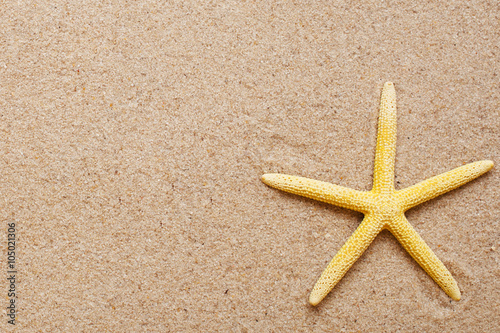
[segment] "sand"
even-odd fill
[[[444,3],[305,1],[114,1],[88,2],[73,1],[5,1],[0,8],[0,194],[2,267],[0,331],[29,332],[493,332],[500,324],[499,316],[500,116],[500,11],[496,1],[451,1]],[[495,161],[496,167],[473,182],[407,212],[406,217],[455,277],[463,294],[459,303],[450,299],[387,231],[382,232],[325,300],[316,307],[308,305],[308,295],[323,269],[359,224],[362,214],[281,192],[260,182],[262,173],[285,173],[317,179],[361,190],[371,189],[380,92],[385,81],[394,81],[398,98],[397,188],[403,188],[466,163],[486,159]],[[8,272],[9,223],[15,227],[15,274]],[[15,301],[15,326],[8,322],[10,299]],[[16,299],[7,296],[13,274]]]

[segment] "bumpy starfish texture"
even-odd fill
[[[384,229],[388,229],[416,261],[453,300],[460,300],[461,294],[456,281],[444,265],[408,222],[404,214],[408,209],[454,189],[478,177],[493,167],[493,162],[488,160],[479,161],[462,166],[428,179],[402,190],[394,190],[394,171],[396,144],[396,96],[393,83],[387,82],[384,86],[382,92],[378,125],[378,133],[375,158],[373,188],[369,191],[360,191],[324,182],[301,177],[279,174],[264,174],[261,181],[270,186],[288,192],[349,209],[365,214],[363,221],[331,261],[318,280],[310,294],[309,303],[314,306],[321,302],[340,280],[354,263],[363,253],[378,234]]]

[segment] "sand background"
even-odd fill
[[[416,5],[396,1],[69,1],[2,1],[0,5],[0,194],[2,276],[6,276],[7,222],[17,224],[18,332],[492,332],[499,327],[499,270],[500,56],[500,8],[497,1],[431,1]],[[387,231],[383,231],[327,298],[316,309],[307,304],[308,295],[325,266],[359,224],[363,215],[268,188],[259,179],[263,173],[280,172],[318,179],[361,190],[371,189],[379,99],[384,81],[394,81],[398,98],[397,189],[470,162],[489,158],[497,164],[489,173],[457,190],[408,211],[407,218],[456,278],[464,298],[453,302],[413,260]],[[8,303],[6,278],[0,284],[3,314]],[[13,330],[2,314],[0,331]]]

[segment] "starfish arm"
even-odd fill
[[[382,91],[379,115],[377,141],[375,159],[374,172],[373,191],[377,193],[384,192],[390,192],[394,191],[394,170],[396,146],[396,95],[394,86],[392,82],[385,83]]]
[[[415,206],[461,186],[490,170],[493,166],[493,162],[488,160],[484,160],[465,165],[425,180],[403,190],[397,191],[396,195],[402,206],[403,212]]]
[[[270,186],[288,192],[341,207],[364,213],[368,210],[371,197],[369,192],[359,191],[325,182],[315,180],[307,178],[281,174],[264,174],[261,181]]]
[[[448,270],[430,248],[409,223],[403,214],[400,214],[388,227],[389,231],[393,234],[405,249],[433,280],[445,291],[448,296],[457,301],[462,297],[456,281]]]
[[[372,215],[366,215],[363,221],[334,257],[319,278],[314,287],[310,295],[309,301],[311,305],[315,306],[321,302],[347,272],[354,263],[363,253],[381,230],[382,226],[379,220]]]

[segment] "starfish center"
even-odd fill
[[[380,194],[374,198],[375,204],[373,213],[381,216],[384,221],[391,220],[403,213],[402,207],[399,202],[394,196],[393,194]]]

